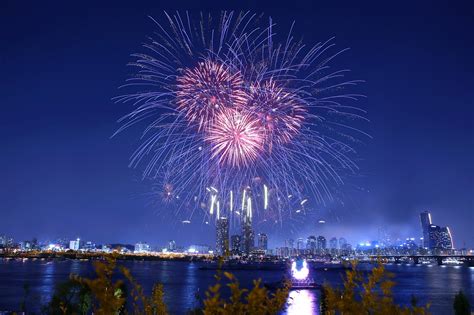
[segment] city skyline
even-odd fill
[[[114,9],[101,7],[77,8],[63,4],[57,6],[35,5],[25,8],[10,2],[2,13],[3,30],[15,30],[4,35],[10,43],[0,53],[6,73],[1,80],[5,90],[1,97],[6,110],[2,133],[7,135],[7,153],[0,157],[6,180],[1,186],[2,216],[0,232],[20,239],[77,236],[105,242],[131,240],[158,240],[194,238],[197,243],[213,244],[215,230],[212,224],[207,225],[197,216],[189,225],[151,197],[148,183],[142,182],[140,170],[126,169],[139,133],[109,139],[118,126],[115,122],[129,108],[114,103],[109,99],[120,94],[117,88],[123,83],[130,71],[124,67],[146,36],[154,31],[154,25],[146,16],[158,16],[164,10],[149,3],[140,8],[119,7]],[[419,212],[430,210],[440,224],[452,228],[455,247],[474,247],[470,224],[473,220],[473,177],[471,162],[474,158],[472,117],[474,113],[469,101],[473,98],[469,74],[474,71],[474,45],[461,36],[463,30],[472,28],[472,23],[461,6],[457,8],[412,4],[411,10],[426,16],[422,21],[400,8],[391,8],[391,16],[385,16],[381,6],[366,6],[360,17],[350,21],[331,18],[335,16],[355,16],[358,7],[335,8],[327,5],[310,14],[300,10],[253,8],[258,12],[264,11],[284,26],[296,21],[295,28],[308,40],[317,42],[335,36],[338,47],[352,49],[340,59],[359,78],[368,81],[361,87],[368,100],[360,104],[368,111],[370,140],[361,148],[360,174],[355,178],[349,178],[334,202],[324,205],[308,202],[316,212],[306,220],[298,220],[286,227],[254,228],[256,233],[267,233],[270,243],[284,241],[291,234],[294,238],[325,234],[328,240],[333,236],[360,239],[364,233],[375,235],[380,225],[407,236],[419,236]],[[403,18],[406,24],[394,30],[390,23]],[[13,18],[20,11],[24,17],[21,22]],[[36,33],[35,25],[42,25],[41,36]],[[80,47],[74,45],[74,37],[83,41]],[[323,226],[318,220],[327,221]]]
[[[414,246],[418,248],[432,251],[473,250],[461,244],[456,247],[449,227],[443,227],[433,224],[430,211],[424,211],[419,214],[421,224],[418,232],[413,235],[401,237],[396,237],[384,228],[379,228],[377,237],[366,237],[356,241],[352,238],[345,235],[335,236],[333,231],[323,235],[319,233],[317,237],[313,234],[302,238],[300,232],[297,238],[293,236],[283,241],[271,239],[270,247],[268,234],[253,230],[251,222],[244,220],[249,217],[244,217],[240,231],[236,230],[231,234],[229,228],[229,220],[225,217],[221,217],[216,221],[215,230],[215,246],[204,244],[198,244],[189,238],[185,244],[177,244],[174,239],[169,239],[165,242],[156,240],[149,242],[143,240],[135,241],[98,243],[98,246],[120,245],[135,246],[135,251],[141,252],[145,245],[146,251],[153,250],[173,252],[177,250],[193,252],[195,247],[205,247],[218,255],[248,255],[256,250],[270,253],[275,250],[280,251],[284,248],[298,251],[306,249],[331,249],[348,250],[361,248],[366,249]],[[97,244],[94,240],[77,238],[53,238],[45,240],[34,237],[22,240],[15,239],[9,235],[0,233],[0,246],[18,247],[22,249],[30,249],[39,245],[49,247],[64,246],[69,249],[78,250],[81,244],[88,244],[91,248]]]

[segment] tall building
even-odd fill
[[[431,214],[427,211],[420,213],[420,218],[422,227],[423,235],[423,247],[433,250],[450,250],[454,249],[454,246],[451,232],[449,227],[441,227],[437,225],[432,224]]]
[[[309,250],[311,254],[315,254],[317,246],[317,241],[316,237],[312,235],[307,238],[307,246],[306,246],[308,250]]]
[[[169,252],[173,252],[176,251],[176,242],[174,240],[170,240],[168,243],[168,250]]]
[[[246,206],[243,212],[243,215],[241,223],[242,229],[242,244],[241,242],[242,247],[241,249],[243,254],[248,255],[254,249],[255,243],[255,237],[254,232],[252,228],[252,210],[251,199],[252,198],[248,197]]]
[[[247,255],[250,254],[250,253],[255,245],[254,234],[252,227],[251,222],[249,223],[245,223],[242,230],[242,252]]]
[[[241,255],[242,252],[241,251],[242,244],[241,243],[241,236],[239,235],[232,235],[231,238],[231,251],[232,255]]]
[[[347,244],[347,240],[345,238],[341,237],[340,239],[339,237],[339,248],[342,249],[346,249]]]
[[[449,250],[454,249],[452,237],[449,227],[442,227],[435,225],[431,225],[429,232],[429,249],[436,250]]]
[[[301,254],[304,249],[304,242],[303,238],[298,238],[297,241],[296,250],[297,248],[298,254]]]
[[[338,248],[338,241],[336,237],[332,237],[329,242],[329,248],[332,250],[337,250]]]
[[[219,217],[216,223],[216,253],[219,255],[223,255],[227,253],[229,249],[229,222],[227,218],[225,217]]]
[[[426,248],[430,248],[430,227],[432,224],[431,216],[430,212],[426,211],[420,213],[420,218],[423,236],[423,247]]]
[[[318,236],[317,241],[317,249],[320,250],[325,250],[327,248],[326,243],[326,238],[323,236]]]
[[[443,249],[447,249],[449,250],[454,249],[453,239],[449,227],[443,227],[441,230],[441,245]]]
[[[258,249],[266,251],[268,248],[268,239],[267,234],[263,233],[259,233],[258,236]]]
[[[71,240],[69,243],[69,249],[74,250],[79,250],[80,248],[80,239],[78,238],[75,240]]]

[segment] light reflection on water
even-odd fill
[[[289,295],[287,303],[287,308],[284,314],[290,315],[311,314],[320,314],[319,309],[318,297],[315,290],[292,290]]]
[[[55,284],[54,280],[55,274],[56,264],[50,262],[41,266],[42,270],[40,280],[41,278],[41,290],[45,296],[52,296],[54,291]],[[47,302],[44,298],[42,303],[46,303]]]
[[[189,263],[186,269],[186,273],[184,277],[185,285],[183,285],[183,292],[182,296],[184,297],[186,305],[189,305],[191,309],[192,308],[196,306],[196,295],[199,289],[197,281],[196,270],[197,272],[197,267],[195,263]]]

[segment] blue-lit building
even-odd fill
[[[430,240],[429,242],[430,236],[430,226],[432,225],[431,214],[427,211],[423,211],[425,212],[420,213],[420,218],[422,230],[423,238],[423,247],[426,248],[430,248]]]
[[[307,238],[307,244],[306,246],[309,251],[311,254],[315,254],[316,253],[317,245],[317,238],[314,236],[312,235]]]
[[[320,252],[324,251],[327,247],[327,242],[325,237],[323,236],[318,236],[317,241],[317,248],[319,252]]]
[[[258,236],[258,249],[265,251],[267,251],[268,247],[268,238],[267,234],[263,233],[259,233]]]
[[[240,235],[232,235],[231,238],[231,251],[232,255],[235,255],[240,256],[242,253],[241,249],[242,247],[242,239]]]
[[[229,220],[225,217],[221,217],[217,220],[216,225],[216,254],[220,255],[224,255],[229,249]]]
[[[429,248],[433,250],[450,250],[454,249],[452,237],[449,227],[442,227],[435,225],[430,225],[429,234]]]
[[[451,232],[449,227],[443,227],[436,225],[432,223],[431,214],[427,211],[420,213],[420,217],[423,235],[423,247],[432,250],[453,250],[454,248],[453,240]]]
[[[138,242],[140,243],[136,243],[134,247],[134,252],[137,253],[146,253],[150,251],[150,246],[146,243]]]

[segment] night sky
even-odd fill
[[[149,184],[141,181],[141,169],[128,169],[129,157],[139,143],[140,130],[136,128],[110,139],[119,125],[115,122],[130,109],[130,105],[116,104],[110,99],[123,93],[117,89],[134,71],[127,63],[132,60],[130,54],[141,50],[141,45],[156,28],[147,15],[163,19],[163,9],[172,10],[178,7],[160,7],[158,1],[144,2],[134,1],[99,6],[91,1],[88,6],[82,2],[3,1],[0,5],[0,90],[2,150],[0,156],[0,234],[12,235],[18,241],[33,238],[48,239],[77,237],[98,242],[127,242],[146,241],[152,244],[163,244],[171,238],[182,244],[214,242],[214,229],[198,221],[186,226],[150,203]],[[418,214],[424,210],[431,210],[435,224],[451,226],[456,247],[474,246],[472,227],[474,223],[474,42],[474,7],[471,1],[438,5],[431,1],[394,2],[397,6],[386,6],[379,1],[374,3],[325,1],[310,7],[287,2],[271,2],[270,6],[234,8],[270,14],[284,33],[295,19],[295,33],[309,45],[335,36],[338,48],[352,48],[332,64],[353,70],[351,76],[367,81],[356,90],[368,97],[357,104],[367,110],[371,122],[365,129],[374,139],[364,138],[359,153],[361,170],[357,178],[348,180],[343,203],[319,208],[320,216],[328,221],[325,226],[318,225],[315,219],[283,231],[278,227],[270,231],[270,246],[277,246],[286,237],[306,237],[310,234],[343,237],[353,242],[376,239],[378,227],[384,226],[395,237],[421,236]],[[178,9],[203,10],[221,8],[220,4],[200,6],[197,1],[180,5]]]

